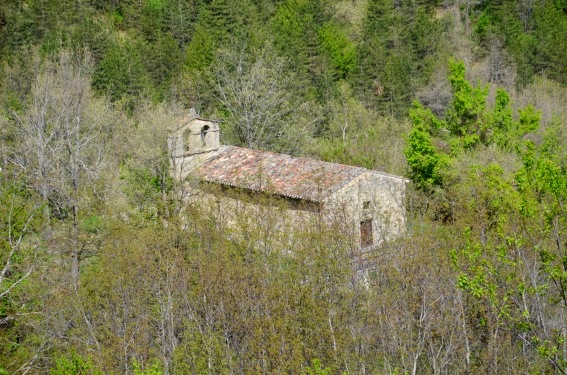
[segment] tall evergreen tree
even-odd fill
[[[383,113],[390,113],[398,116],[405,115],[406,111],[418,88],[427,82],[431,73],[435,55],[437,51],[437,44],[442,31],[438,21],[433,19],[431,8],[411,1],[395,3],[389,0],[369,0],[363,25],[363,37],[358,49],[359,70],[356,79],[356,85],[359,89],[358,95],[367,105],[376,107]]]

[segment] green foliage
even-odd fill
[[[362,101],[374,105],[383,113],[401,116],[406,114],[411,102],[415,99],[415,89],[429,80],[442,31],[440,22],[432,17],[431,8],[423,5],[417,5],[411,2],[399,2],[375,0],[369,0],[363,24],[363,38],[357,49],[357,58],[359,66],[358,75],[355,86],[359,88]]]
[[[124,164],[120,170],[121,179],[125,182],[124,192],[132,205],[136,207],[140,214],[147,219],[155,220],[159,216],[164,214],[167,209],[164,205],[166,203],[159,199],[164,193],[170,191],[173,187],[173,180],[171,175],[164,179],[161,171],[152,170],[126,164]]]
[[[452,88],[453,96],[452,104],[447,114],[447,127],[449,131],[457,137],[453,143],[453,152],[458,152],[459,149],[468,149],[474,147],[485,137],[486,125],[484,117],[486,108],[486,100],[488,93],[488,87],[473,87],[468,81],[465,76],[465,67],[463,61],[452,61],[450,64],[451,73],[449,79]]]
[[[566,71],[566,1],[470,1],[466,2],[391,0],[174,0],[5,0],[0,7],[0,274],[0,362],[8,373],[96,374],[289,373],[555,373],[565,372],[566,293],[567,174],[564,95]],[[245,143],[398,174],[408,171],[418,191],[408,187],[405,195],[407,232],[395,240],[385,237],[379,249],[357,256],[356,235],[343,223],[302,222],[300,230],[285,221],[288,202],[299,213],[301,204],[227,189],[217,193],[235,197],[239,210],[224,208],[219,199],[182,201],[192,180],[179,185],[171,176],[166,148],[168,124],[175,124],[186,109],[173,110],[177,100],[221,121],[223,143]],[[112,123],[95,134],[111,143],[108,148],[79,149],[89,155],[102,153],[105,164],[83,171],[101,177],[72,196],[82,204],[75,223],[68,207],[53,200],[64,193],[69,168],[58,163],[52,175],[44,176],[17,150],[40,150],[23,129],[47,116],[51,125],[69,120],[31,103],[70,103],[62,80],[38,96],[42,72],[62,49],[92,52],[96,103],[66,123]],[[449,62],[449,88],[432,74],[442,72],[450,53],[467,58],[477,77],[496,66],[507,80],[489,79],[510,88],[509,77],[516,77],[516,91],[469,82],[463,62]],[[48,180],[54,194],[43,198],[70,216],[45,221],[34,184]],[[541,74],[554,81],[539,81],[532,93],[518,90]],[[76,248],[80,264],[76,281],[71,275],[71,250]],[[243,124],[254,124],[251,138],[234,130]],[[67,156],[67,148],[50,142],[50,150]],[[390,220],[381,216],[375,228],[380,231]],[[239,209],[251,201],[258,203],[258,210]],[[103,111],[107,99],[117,110]],[[426,104],[411,104],[419,95]]]
[[[491,12],[485,9],[477,18],[475,26],[475,33],[479,36],[481,40],[485,41],[490,35],[493,30],[493,21],[491,17]]]
[[[104,57],[97,66],[93,76],[92,85],[98,92],[107,96],[110,100],[115,101],[123,99],[127,101],[133,100],[149,88],[149,79],[148,74],[143,64],[143,60],[138,47],[134,42],[128,40],[122,43],[115,44],[109,48]]]
[[[329,56],[335,73],[334,74],[336,78],[344,78],[353,70],[356,65],[355,45],[341,31],[338,26],[332,23],[328,23],[320,29],[319,33],[322,47]]]
[[[474,29],[480,43],[484,47],[488,47],[497,39],[504,41],[504,45],[513,57],[518,68],[517,84],[522,87],[532,81],[535,74],[543,73],[561,82],[565,82],[565,74],[567,67],[565,57],[565,38],[560,36],[565,34],[567,23],[567,15],[563,10],[562,2],[546,1],[536,1],[519,3],[505,2],[478,2],[474,11],[480,13],[475,19]]]
[[[334,69],[339,69],[338,74],[342,74],[345,69],[350,69],[351,56],[349,50],[349,43],[339,36],[333,37],[335,26],[326,26],[330,29],[324,31],[323,26],[329,21],[329,13],[321,0],[310,1],[306,0],[287,0],[279,6],[276,13],[271,21],[271,34],[274,38],[274,45],[281,55],[287,58],[294,68],[299,87],[303,87],[303,95],[311,100],[315,90],[323,86],[322,63],[321,50],[326,51],[331,57]]]
[[[326,108],[322,110],[328,114],[328,122],[319,126],[320,135],[315,143],[311,144],[306,151],[326,161],[344,164],[361,166],[371,169],[376,169],[398,174],[405,173],[406,169],[406,163],[403,156],[403,141],[398,135],[407,132],[408,122],[379,116],[374,110],[365,107],[356,97],[350,84],[346,81],[339,81],[335,86],[332,97],[327,103]],[[388,144],[392,147],[375,147],[379,144]]]
[[[558,242],[567,227],[562,206],[566,198],[567,176],[565,172],[565,156],[557,147],[559,136],[556,125],[550,126],[539,145],[530,140],[524,139],[524,135],[539,128],[540,115],[531,106],[520,111],[518,122],[511,119],[507,95],[499,91],[491,119],[496,123],[505,124],[494,129],[502,132],[497,143],[510,152],[516,152],[522,163],[518,167],[507,172],[499,165],[491,163],[485,167],[473,166],[467,180],[459,184],[468,191],[459,191],[459,196],[471,195],[465,211],[472,213],[470,218],[462,217],[467,224],[465,232],[467,243],[451,254],[458,273],[457,286],[472,297],[470,310],[482,316],[481,323],[474,329],[480,332],[499,331],[521,339],[549,363],[550,367],[560,371],[565,368],[565,360],[557,352],[566,338],[557,332],[548,332],[542,319],[557,319],[567,304],[564,297],[567,286],[564,252]],[[546,318],[539,313],[538,301],[546,300],[558,309],[552,308]],[[528,277],[529,269],[537,269],[538,279]],[[526,302],[518,304],[519,299]]]
[[[82,230],[86,233],[95,234],[99,232],[104,226],[103,220],[100,216],[96,215],[91,215],[84,218],[81,223],[81,230]]]
[[[90,51],[96,61],[100,61],[104,56],[111,43],[111,33],[109,29],[113,29],[108,23],[108,21],[95,18],[91,16],[81,20],[79,25],[71,31],[67,48],[71,50],[78,50],[78,51],[86,49]],[[61,42],[56,40],[55,43],[59,45]]]
[[[565,188],[567,186],[566,163],[565,157],[553,145],[556,141],[553,136],[551,131],[547,133],[546,141],[538,147],[529,141],[525,142],[521,152],[523,166],[518,172],[516,177],[518,185],[518,189],[523,193],[522,213],[528,217],[542,213],[535,208],[543,204],[545,208],[544,214],[546,226],[544,227],[548,230],[558,223],[553,223],[553,219],[562,216],[562,202],[567,198],[567,194]]]
[[[524,165],[516,175],[515,181],[505,181],[503,171],[495,166],[490,168],[498,173],[483,176],[472,188],[473,195],[471,201],[476,212],[474,225],[467,231],[467,245],[458,252],[453,253],[455,263],[460,273],[458,277],[458,287],[470,294],[481,305],[487,301],[490,307],[485,314],[485,329],[491,325],[495,325],[531,342],[541,356],[549,360],[552,366],[559,369],[565,366],[556,354],[564,339],[560,334],[547,332],[540,322],[534,321],[534,316],[539,316],[537,305],[514,303],[520,299],[527,301],[545,299],[560,304],[562,309],[567,305],[563,295],[567,287],[563,255],[553,243],[552,234],[564,229],[566,224],[552,202],[564,201],[565,176],[546,159],[538,157],[532,144],[524,152]],[[540,279],[536,280],[526,278],[526,269],[537,267]],[[508,228],[522,222],[523,229],[510,232]],[[548,193],[554,197],[549,200]]]
[[[34,230],[41,221],[40,208],[36,196],[25,183],[21,175],[11,168],[0,171],[0,223],[4,234],[0,243],[7,245],[10,235],[14,239],[21,237]]]
[[[356,148],[346,146],[340,138],[336,138],[334,139],[322,139],[318,141],[318,148],[317,153],[323,160],[343,164],[361,166],[367,168],[373,168],[376,161],[374,156],[368,154],[355,152]],[[374,134],[373,140],[377,140],[376,134]]]
[[[326,367],[326,368],[322,367],[321,361],[316,358],[312,360],[312,367],[308,366],[306,367],[305,371],[305,375],[330,375],[332,371],[331,368]]]
[[[417,187],[424,190],[428,190],[438,186],[442,186],[445,174],[449,165],[449,160],[448,156],[436,150],[430,132],[439,130],[441,123],[431,112],[430,110],[425,108],[418,102],[414,102],[413,108],[410,111],[410,117],[412,121],[412,128],[407,137],[407,144],[404,151],[410,170],[410,177]]]
[[[487,116],[487,122],[488,126],[491,130],[491,135],[487,134],[485,138],[491,138],[497,144],[503,147],[509,146],[510,139],[510,135],[513,129],[512,109],[511,107],[510,98],[508,94],[504,89],[497,88],[494,108]],[[534,129],[530,130],[531,131],[536,130]]]
[[[158,98],[163,99],[169,91],[172,79],[178,75],[181,68],[183,57],[178,45],[174,38],[169,34],[163,34],[152,43],[144,45],[144,57],[143,61],[145,66],[144,70],[148,72],[152,80],[153,85],[158,93]],[[143,87],[144,83],[140,83],[140,86]],[[125,95],[131,95],[127,91]],[[143,74],[143,70],[139,72]]]
[[[215,92],[221,104],[220,110],[222,118],[226,121],[225,132],[230,143],[252,148],[269,149],[291,153],[296,149],[296,142],[303,139],[310,129],[295,122],[300,104],[296,102],[297,98],[291,97],[290,93],[294,84],[292,72],[287,71],[287,61],[279,56],[268,42],[261,47],[259,52],[245,45],[236,45],[229,49],[220,51],[214,70],[212,79],[215,83]]]
[[[135,360],[134,360],[132,365],[133,369],[133,374],[136,375],[162,375],[161,367],[159,361],[154,361],[151,366],[145,369],[143,369],[139,362]]]
[[[41,229],[43,220],[40,201],[37,196],[25,183],[22,176],[13,169],[9,168],[0,171],[0,268],[1,272],[0,277],[0,317],[10,320],[15,315],[22,312],[18,302],[20,292],[25,291],[25,284],[33,268],[33,260],[36,255],[32,240]]]
[[[188,374],[193,372],[202,373],[206,373],[211,365],[218,374],[229,374],[229,363],[223,354],[226,351],[232,352],[230,347],[224,343],[220,332],[208,332],[204,333],[200,332],[197,324],[192,322],[187,322],[184,327],[184,331],[183,344],[179,346],[174,354],[174,367],[179,373]]]
[[[515,122],[508,92],[502,89],[497,89],[493,109],[487,109],[488,86],[474,88],[465,76],[464,62],[450,61],[451,73],[449,77],[454,98],[447,110],[443,120],[436,117],[429,109],[425,108],[419,103],[415,103],[410,111],[410,118],[412,122],[412,129],[408,135],[405,153],[410,169],[410,177],[420,189],[424,190],[443,185],[444,176],[450,175],[447,169],[451,164],[451,158],[456,159],[465,152],[470,152],[482,146],[497,145],[506,150],[516,150],[522,142],[523,136],[539,129],[540,113],[531,106],[519,110],[519,119]],[[434,136],[441,143],[450,144],[450,150],[445,149],[439,150],[435,147]]]
[[[33,295],[34,285],[29,282],[35,275],[34,268],[40,258],[38,246],[43,243],[39,239],[44,227],[40,200],[27,185],[25,176],[18,173],[17,169],[9,167],[0,169],[0,320],[4,323],[0,332],[0,363],[7,368],[2,370],[6,373],[10,373],[15,370],[14,364],[29,357],[29,350],[27,336],[30,332],[19,318],[27,314],[35,309],[37,301],[28,296]],[[30,319],[31,324],[37,323],[37,319]]]
[[[540,112],[535,110],[535,108],[530,105],[520,111],[518,124],[517,122],[516,136],[520,137],[525,135],[538,129],[540,120]]]
[[[251,38],[254,34],[260,31],[255,19],[258,14],[255,2],[248,0],[236,2],[228,0],[215,0],[211,1],[201,1],[199,9],[199,19],[198,23],[205,27],[217,46],[227,45],[231,43],[235,40],[243,40]]]
[[[185,72],[204,72],[211,64],[214,59],[215,50],[214,49],[214,42],[209,32],[200,24],[198,24],[192,37],[191,41],[187,47],[185,55],[184,68]]]
[[[69,357],[62,356],[55,361],[55,366],[50,371],[50,375],[101,375],[104,373],[102,371],[96,370],[93,366],[92,360],[89,358],[86,359],[73,351]]]

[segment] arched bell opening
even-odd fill
[[[210,128],[208,125],[206,125],[202,127],[201,130],[200,135],[201,133],[201,142],[202,146],[206,146],[207,144],[207,140],[206,138]]]

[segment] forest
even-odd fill
[[[0,4],[0,374],[307,374],[567,374],[567,0],[2,0]],[[356,246],[342,232],[319,226],[300,228],[286,245],[270,234],[270,213],[252,219],[258,222],[234,233],[198,205],[187,205],[178,193],[182,183],[171,178],[167,146],[168,131],[192,108],[221,124],[221,143],[284,153],[373,169],[407,177],[406,230],[401,238],[385,242],[367,258],[366,278],[361,278]]]

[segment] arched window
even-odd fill
[[[209,126],[207,125],[206,125],[201,128],[201,141],[203,146],[207,145],[206,144],[206,136],[209,130]]]

